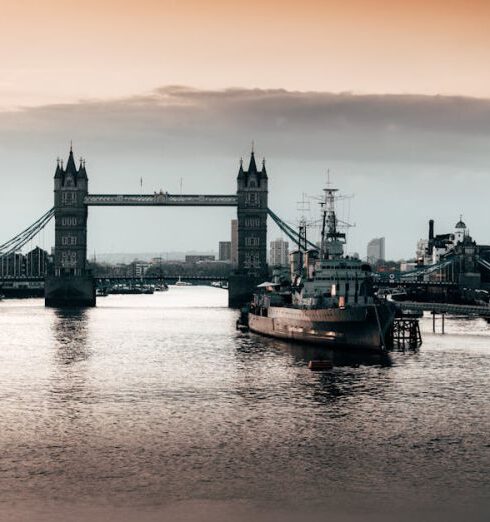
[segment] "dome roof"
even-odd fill
[[[462,215],[460,215],[460,219],[457,223],[456,222],[455,229],[465,229],[467,228],[465,223],[462,220]]]

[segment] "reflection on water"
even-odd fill
[[[331,361],[332,369],[319,372],[315,372],[316,376],[304,381],[302,391],[304,400],[309,396],[312,400],[322,403],[331,403],[346,395],[354,393],[358,390],[360,381],[365,381],[366,372],[349,372],[348,368],[356,369],[362,367],[389,368],[392,364],[391,355],[387,353],[353,349],[341,351],[300,343],[295,343],[252,334],[237,334],[237,358],[245,366],[251,366],[251,382],[247,390],[253,384],[257,370],[256,366],[264,365],[264,359],[275,356],[281,364],[294,367],[304,372],[310,361],[322,360]],[[376,385],[378,389],[372,392],[380,394],[385,385],[377,380]],[[342,367],[346,368],[341,372],[334,370]]]
[[[69,309],[65,310],[57,309],[54,312],[54,319],[52,327],[57,362],[62,365],[68,365],[87,360],[89,356],[89,346],[87,345],[88,325],[87,310],[81,309]]]
[[[53,354],[55,363],[52,367],[52,373],[50,381],[50,394],[53,408],[58,412],[58,418],[64,418],[73,421],[81,419],[81,410],[80,404],[87,400],[89,395],[87,388],[88,360],[90,356],[91,349],[88,343],[88,311],[81,309],[55,309],[52,325],[53,341]]]
[[[281,513],[281,521],[296,513],[327,512],[332,520],[358,515],[357,520],[379,520],[382,512],[392,521],[416,509],[418,521],[425,512],[486,507],[490,488],[488,435],[490,420],[488,408],[490,364],[489,325],[466,321],[447,323],[448,336],[430,335],[431,323],[423,319],[424,344],[419,352],[366,353],[331,351],[235,332],[236,312],[226,309],[226,292],[209,288],[179,287],[151,296],[110,296],[101,300],[97,309],[78,311],[46,310],[38,300],[0,303],[0,511],[23,520],[45,520],[67,520],[79,513],[79,520],[232,520],[244,512],[243,520],[270,520],[272,513]],[[331,359],[332,370],[312,373],[307,367],[309,360]]]
[[[382,352],[365,350],[352,348],[343,350],[338,350],[300,343],[294,343],[276,339],[259,337],[257,336],[256,342],[268,349],[280,350],[289,353],[298,364],[304,363],[306,366],[310,361],[319,360],[331,361],[333,366],[350,366],[354,367],[365,366],[379,366],[386,367],[392,364],[391,358],[389,352]]]

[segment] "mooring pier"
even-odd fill
[[[412,312],[417,313],[430,312],[432,315],[432,328],[434,333],[436,333],[436,321],[437,315],[441,315],[441,333],[445,334],[445,321],[446,315],[450,315],[474,317],[480,317],[490,322],[490,306],[465,305],[441,303],[430,303],[407,301],[406,301],[396,303],[402,313]]]

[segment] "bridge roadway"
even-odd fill
[[[216,276],[202,275],[204,276],[166,275],[162,275],[138,277],[132,276],[95,276],[94,279],[98,282],[112,282],[116,283],[121,282],[138,282],[171,281],[178,280],[180,276],[182,281],[228,281],[229,277],[227,276]],[[6,284],[11,285],[15,284],[34,283],[44,282],[45,278],[43,277],[9,277],[1,278],[0,276],[0,288]]]
[[[400,301],[396,304],[401,310],[405,311],[422,312],[426,311],[437,314],[446,314],[461,315],[476,316],[486,318],[490,318],[490,306],[458,305],[460,304],[428,303],[408,301]]]
[[[86,196],[84,201],[86,206],[195,206],[230,207],[237,207],[237,195],[207,195],[185,194],[171,194],[164,192],[159,193],[134,195],[128,194],[90,194]]]
[[[97,282],[109,282],[113,283],[124,282],[129,282],[133,283],[144,282],[165,281],[165,282],[177,280],[180,278],[183,281],[228,281],[228,276],[197,276],[160,275],[156,276],[131,277],[121,276],[108,277],[96,276],[95,278]]]
[[[404,280],[375,280],[373,284],[376,287],[384,287],[382,288],[391,287],[395,287],[399,286],[412,288],[415,287],[423,287],[456,288],[460,286],[456,283],[452,282],[440,281],[426,281]]]

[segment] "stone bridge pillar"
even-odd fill
[[[234,308],[241,306],[249,301],[256,285],[268,278],[267,255],[267,226],[268,204],[268,179],[264,160],[261,170],[258,170],[255,159],[254,151],[252,151],[248,170],[244,171],[241,161],[237,181],[237,201],[238,239],[238,264],[236,272],[229,277],[229,306]]]
[[[87,267],[87,207],[84,202],[88,192],[88,180],[84,162],[82,159],[78,170],[75,163],[71,147],[69,157],[65,169],[62,162],[58,162],[54,178],[55,236],[54,263],[54,272],[46,278],[45,291],[45,306],[60,307],[66,307],[95,306],[96,301],[95,292],[95,282]]]

